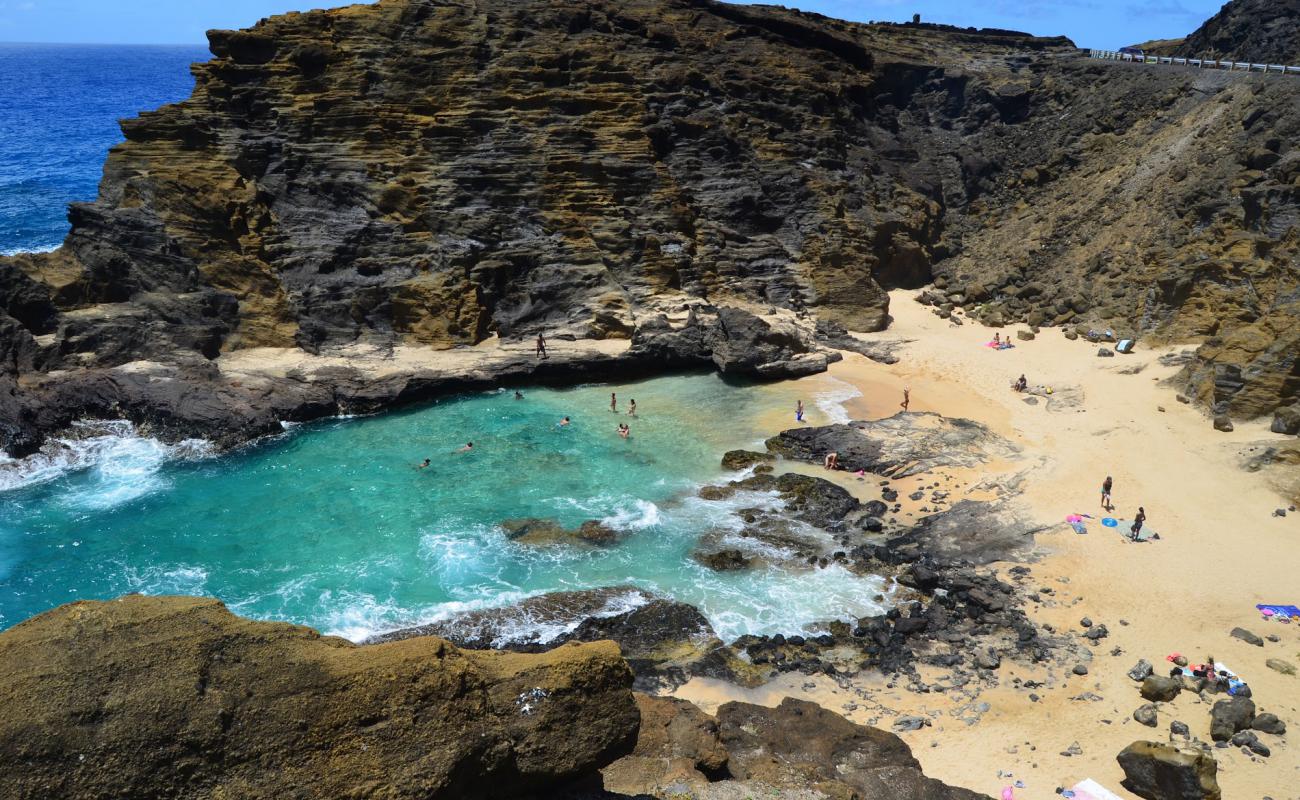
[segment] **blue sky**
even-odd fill
[[[1187,34],[1219,9],[1222,0],[967,0],[798,0],[784,4],[851,20],[905,20],[918,11],[925,20],[952,24],[1011,28],[1043,35],[1066,34],[1082,46],[1113,47],[1154,38],[1165,38]],[[348,4],[324,0],[49,0],[0,0],[0,42],[203,43],[208,28],[246,27],[262,17],[285,11]]]

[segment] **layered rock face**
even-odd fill
[[[1270,77],[1143,69],[1077,58],[1067,40],[926,26],[858,25],[792,11],[689,0],[472,0],[383,0],[377,4],[273,17],[246,31],[215,31],[192,98],[122,123],[127,140],[110,154],[97,201],[71,207],[72,231],[61,251],[0,259],[0,442],[17,453],[77,415],[126,416],[184,433],[265,432],[278,422],[417,397],[437,381],[367,392],[340,371],[256,383],[229,370],[228,356],[262,346],[326,353],[343,346],[451,348],[535,335],[631,343],[621,361],[646,368],[693,364],[770,377],[814,372],[827,362],[809,334],[815,322],[871,330],[887,324],[887,288],[922,285],[936,275],[949,298],[986,318],[1121,325],[1144,334],[1209,340],[1187,379],[1203,399],[1242,415],[1266,413],[1295,397],[1299,83]],[[199,386],[200,409],[177,388]]]
[[[1229,58],[1236,60],[1300,66],[1300,0],[1231,0],[1223,5],[1219,12],[1186,38],[1174,54],[1192,57]]]
[[[81,602],[57,608],[0,633],[0,793],[7,797],[275,797],[491,798],[528,795],[590,773],[631,749],[640,722],[630,689],[632,675],[613,643],[569,645],[538,656],[461,651],[442,640],[428,637],[363,647],[290,624],[256,622],[236,617],[213,599],[124,597],[107,603]]]

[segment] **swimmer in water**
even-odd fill
[[[571,422],[569,417],[565,415],[559,423],[557,423],[557,427],[569,426]]]
[[[463,453],[472,451],[473,447],[473,442],[467,442],[466,445],[456,451],[459,453]]]
[[[618,427],[618,433],[621,437],[625,439],[629,438],[630,434],[630,428],[626,423],[621,423]]]
[[[425,458],[422,463],[418,465],[417,469],[424,469],[430,466],[431,462],[431,459]]]
[[[514,400],[523,400],[524,396],[519,390],[515,390],[514,395]]]

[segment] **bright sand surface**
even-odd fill
[[[1096,344],[1067,340],[1058,329],[1043,329],[1034,341],[1014,341],[1017,325],[1004,328],[1017,347],[999,352],[985,346],[994,330],[970,322],[956,327],[913,301],[911,292],[895,292],[890,329],[863,339],[907,339],[896,365],[881,365],[852,354],[826,374],[772,387],[794,399],[842,380],[863,392],[847,406],[854,418],[878,418],[896,413],[904,385],[911,388],[911,409],[982,421],[1023,447],[1022,458],[987,470],[1024,476],[1022,501],[1043,524],[1060,523],[1036,539],[1041,559],[1031,565],[1030,587],[1052,587],[1054,600],[1026,608],[1034,622],[1078,636],[1083,616],[1108,627],[1109,637],[1094,646],[1087,676],[1071,675],[1072,662],[1046,667],[1007,660],[976,702],[990,706],[976,725],[959,720],[956,697],[887,688],[883,676],[860,674],[844,687],[829,678],[787,674],[754,691],[697,678],[675,692],[709,710],[732,698],[773,705],[786,695],[814,700],[857,721],[888,728],[896,714],[931,715],[933,725],[903,735],[930,776],[994,796],[1021,779],[1015,798],[1047,798],[1089,776],[1124,798],[1116,755],[1134,740],[1167,741],[1170,721],[1181,720],[1203,741],[1209,741],[1210,706],[1188,691],[1160,707],[1157,728],[1144,727],[1131,718],[1143,701],[1126,671],[1143,657],[1166,675],[1168,653],[1185,653],[1194,664],[1210,653],[1248,681],[1259,711],[1276,713],[1293,730],[1300,730],[1300,680],[1265,667],[1268,657],[1300,664],[1300,625],[1264,621],[1255,603],[1300,604],[1300,513],[1274,518],[1273,509],[1289,505],[1261,475],[1240,468],[1240,453],[1254,443],[1276,444],[1286,438],[1269,432],[1266,421],[1238,422],[1233,433],[1216,432],[1201,410],[1175,401],[1175,390],[1163,381],[1178,370],[1158,364],[1158,356],[1185,348],[1167,347],[1100,359]],[[1300,799],[1300,751],[1283,738],[1260,733],[1273,756],[1254,760],[1237,748],[1215,749],[1223,796],[1229,800]],[[1099,485],[1107,474],[1114,477],[1115,517],[1130,519],[1140,504],[1161,540],[1135,545],[1101,524]],[[1078,408],[1028,404],[1008,386],[1021,374],[1065,397],[1072,386],[1083,391]],[[1279,640],[1257,648],[1228,635],[1236,625]],[[864,500],[878,498],[878,481],[841,479]],[[1087,535],[1077,535],[1062,521],[1069,513],[1092,513]],[[946,470],[956,482],[953,501],[982,477]],[[902,496],[934,476],[894,482]],[[1033,692],[1012,685],[1013,677],[1047,683]],[[1077,741],[1082,755],[1061,754]],[[772,419],[773,431],[789,425],[786,419]]]

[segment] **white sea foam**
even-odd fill
[[[76,421],[67,436],[52,438],[35,454],[21,459],[0,460],[0,492],[14,490],[58,479],[70,473],[91,470],[94,484],[67,497],[65,502],[78,507],[98,510],[114,507],[166,486],[158,473],[167,461],[209,457],[215,451],[209,442],[201,440],[186,440],[174,445],[165,444],[155,439],[139,436],[129,421]]]
[[[194,596],[206,594],[206,586],[209,575],[208,571],[202,567],[183,564],[157,565],[142,569],[123,564],[122,573],[131,591],[149,595],[187,595]]]
[[[642,530],[659,524],[661,520],[660,509],[655,503],[638,498],[633,500],[631,506],[622,508],[601,520],[606,525],[617,530],[629,531]]]
[[[48,253],[56,250],[62,245],[62,241],[55,243],[50,243],[41,245],[15,248],[0,249],[0,256],[11,256],[30,253],[31,254]]]
[[[850,416],[845,406],[847,402],[862,395],[861,391],[853,385],[835,378],[827,378],[831,384],[830,388],[814,395],[814,403],[833,423],[840,424],[850,422]]]

